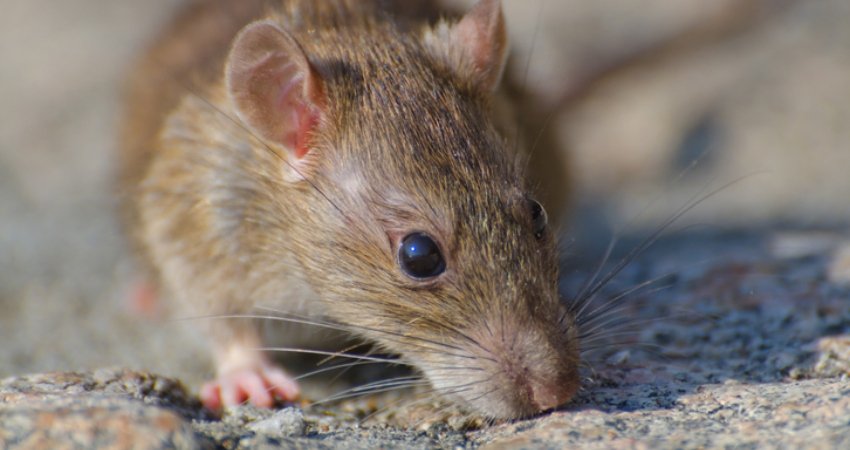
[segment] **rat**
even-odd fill
[[[122,137],[123,208],[131,239],[159,292],[181,311],[198,316],[247,314],[259,304],[301,317],[324,318],[412,364],[445,399],[471,412],[495,419],[520,418],[568,403],[579,388],[580,342],[573,312],[558,296],[557,242],[545,209],[536,198],[521,141],[510,131],[517,114],[501,87],[508,51],[505,21],[499,0],[480,0],[460,17],[440,18],[433,3],[349,0],[250,2],[226,2],[227,13],[212,12],[211,1],[194,4],[165,32],[132,74]],[[203,403],[214,410],[248,401],[260,407],[298,398],[299,388],[290,375],[267,358],[257,324],[246,320],[212,320],[201,328],[209,343],[218,375],[200,390]],[[168,81],[176,78],[192,79],[192,89]],[[292,325],[295,341],[311,338]]]

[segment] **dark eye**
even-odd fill
[[[537,239],[541,239],[543,237],[547,224],[547,216],[545,211],[541,205],[536,201],[531,199],[529,200],[530,206],[530,210],[534,235]]]
[[[438,246],[434,240],[425,233],[418,232],[407,235],[402,241],[398,257],[401,268],[408,276],[419,279],[432,278],[442,273],[445,269],[445,263]]]

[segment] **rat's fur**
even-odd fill
[[[578,344],[573,319],[558,299],[556,246],[550,230],[535,238],[529,211],[529,189],[513,143],[500,134],[493,93],[505,45],[501,19],[481,32],[494,39],[471,53],[452,38],[453,23],[433,24],[387,13],[372,1],[284,2],[262,16],[297,41],[321,80],[322,112],[308,139],[309,153],[297,160],[285,145],[268,139],[233,101],[233,89],[223,75],[228,38],[217,37],[182,64],[171,35],[151,55],[176,62],[165,71],[178,78],[198,70],[197,93],[166,86],[157,92],[151,72],[136,73],[124,138],[128,220],[141,252],[169,297],[195,315],[247,313],[256,305],[274,305],[295,314],[323,316],[347,325],[421,369],[438,391],[486,417],[510,418],[532,414],[567,401],[578,388]],[[425,231],[438,241],[446,261],[446,273],[428,282],[412,280],[401,271],[396,258],[399,239],[413,231]],[[260,344],[250,322],[229,321],[210,324],[208,333],[220,364],[239,365],[239,349]],[[192,38],[192,28],[205,29],[197,21],[182,33]],[[234,36],[239,27],[232,26],[219,34]],[[240,13],[245,25],[253,13]]]

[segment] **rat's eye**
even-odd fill
[[[529,199],[533,231],[536,238],[540,240],[543,236],[547,225],[547,216],[545,211],[541,205],[535,200]]]
[[[403,271],[409,276],[418,279],[432,278],[442,273],[445,269],[445,262],[438,246],[432,238],[425,233],[418,232],[407,235],[403,239],[399,251],[398,261]]]

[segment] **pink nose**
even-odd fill
[[[575,394],[578,389],[578,384],[577,380],[570,379],[571,377],[558,377],[557,379],[544,382],[531,381],[532,399],[533,404],[539,413],[562,405],[569,401]]]

